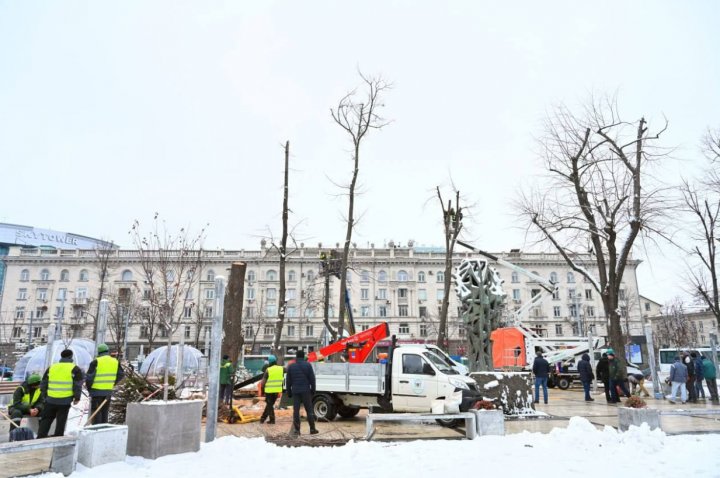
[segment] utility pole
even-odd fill
[[[216,433],[219,401],[219,379],[222,339],[223,337],[223,323],[225,291],[225,279],[221,277],[215,277],[215,314],[213,318],[212,329],[212,335],[209,362],[208,393],[207,413],[205,442],[208,443],[213,441],[216,437]]]

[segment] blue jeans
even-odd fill
[[[535,377],[535,402],[539,402],[539,389],[541,385],[543,389],[544,403],[547,404],[548,402],[548,391],[547,387],[548,379],[547,377]]]
[[[609,383],[610,388],[611,400],[613,402],[621,402],[618,395],[617,388],[619,386],[623,395],[628,398],[631,396],[627,389],[623,380],[615,380],[611,379]]]
[[[590,392],[590,387],[591,383],[589,381],[587,382],[583,381],[582,383],[584,391],[585,396],[585,400],[589,400],[591,399]]]

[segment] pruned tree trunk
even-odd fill
[[[455,208],[453,208],[452,200],[448,200],[446,207],[439,188],[440,187],[436,187],[437,194],[443,214],[443,220],[445,247],[444,290],[439,320],[439,327],[436,345],[443,348],[449,349],[449,343],[447,343],[448,314],[450,293],[453,265],[453,258],[454,248],[459,234],[462,228],[462,209],[459,203],[460,197],[459,191],[456,191]]]
[[[223,330],[224,336],[222,348],[223,354],[227,354],[232,362],[236,363],[241,348],[244,344],[244,338],[242,322],[242,315],[244,300],[244,284],[247,264],[243,262],[233,262],[231,266],[224,304],[223,319]],[[222,311],[215,311],[216,314]]]
[[[283,364],[283,354],[281,352],[281,341],[285,318],[286,308],[286,267],[287,255],[288,221],[289,169],[289,141],[286,140],[284,154],[284,177],[283,200],[282,225],[282,233],[281,242],[279,248],[279,285],[278,314],[272,347],[273,352],[277,359],[279,364]]]

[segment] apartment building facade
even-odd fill
[[[194,279],[188,283],[184,296],[179,326],[174,331],[157,328],[152,333],[141,319],[147,312],[147,286],[138,251],[117,249],[108,251],[108,270],[103,290],[117,326],[109,328],[105,341],[112,343],[122,335],[118,330],[118,320],[127,327],[128,359],[149,351],[150,341],[161,346],[172,332],[173,339],[204,349],[215,305],[214,279],[218,276],[227,276],[232,262],[246,262],[243,319],[246,354],[263,354],[269,351],[279,306],[279,264],[277,255],[263,242],[258,250],[202,251]],[[3,259],[5,271],[0,314],[0,343],[15,343],[18,349],[46,342],[49,324],[60,324],[65,337],[91,337],[100,287],[98,254],[96,250],[26,247],[10,245]],[[444,293],[444,252],[437,247],[371,247],[351,249],[348,285],[355,329],[359,331],[383,321],[388,322],[392,333],[402,342],[434,342],[437,336],[439,310]],[[582,277],[570,270],[558,254],[513,251],[498,256],[558,285],[558,292],[547,296],[521,318],[523,324],[545,337],[580,335],[607,336],[607,322],[599,294]],[[320,272],[320,253],[332,249],[320,245],[311,247],[301,246],[288,257],[286,269],[286,296],[283,344],[288,355],[298,348],[314,350],[323,345],[329,337],[323,322],[324,280]],[[624,330],[632,342],[644,343],[643,326],[645,319],[635,273],[639,261],[631,261],[626,269],[620,304]],[[522,273],[496,265],[507,293],[506,319],[535,295],[544,293],[539,283]],[[465,332],[456,295],[452,285],[447,331],[449,352],[460,355],[466,354]],[[329,318],[334,327],[337,323],[339,280],[331,277]],[[478,258],[469,252],[459,251],[453,256],[456,265],[466,258]]]

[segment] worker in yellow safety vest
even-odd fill
[[[91,400],[91,415],[95,414],[93,420],[93,424],[99,424],[108,423],[110,401],[113,389],[118,382],[124,378],[124,372],[117,359],[109,355],[109,349],[106,344],[102,343],[97,348],[98,354],[97,358],[90,363],[86,378],[86,386],[90,394]],[[101,409],[98,413],[94,414],[97,409]]]
[[[71,349],[62,350],[60,361],[52,365],[44,374],[40,387],[44,397],[45,403],[40,420],[38,434],[38,439],[47,437],[52,423],[56,420],[54,436],[63,436],[68,415],[71,404],[76,404],[80,401],[83,378],[83,371],[73,363],[73,353]]]
[[[12,402],[8,408],[8,412],[11,418],[19,427],[23,416],[35,417],[40,415],[44,402],[40,388],[41,378],[38,374],[31,374],[25,382],[18,386],[13,394]]]
[[[266,405],[263,413],[260,419],[260,423],[264,423],[267,418],[269,424],[275,424],[274,405],[280,393],[282,393],[284,371],[283,367],[277,364],[277,358],[273,355],[269,355],[268,360],[269,366],[265,371],[261,382],[262,388],[265,394],[266,400]]]

